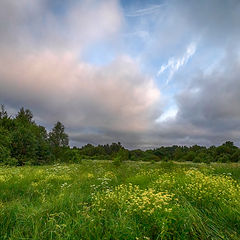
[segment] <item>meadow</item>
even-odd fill
[[[118,166],[109,161],[82,161],[82,164],[59,164],[43,166],[0,167],[0,240],[26,239],[45,240],[56,239],[60,240],[99,239],[130,239],[134,240],[167,239],[240,239],[240,165],[236,163],[220,164],[221,163],[205,164],[153,163],[125,162]]]

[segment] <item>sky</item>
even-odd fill
[[[33,112],[35,121],[50,130],[57,121],[62,121],[69,135],[71,145],[80,146],[88,143],[95,144],[105,144],[119,141],[127,148],[145,148],[174,145],[217,145],[229,140],[240,146],[240,0],[234,0],[120,0],[0,0],[0,101],[13,116],[21,106],[28,108]]]

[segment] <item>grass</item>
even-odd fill
[[[82,164],[24,167],[0,167],[0,239],[33,239],[37,240],[62,239],[112,239],[137,239],[142,240],[155,239],[240,239],[240,164],[215,164],[207,165],[203,164],[147,163],[130,162],[115,166],[112,162],[102,161],[83,161]]]

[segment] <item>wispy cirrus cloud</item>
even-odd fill
[[[188,62],[191,57],[195,54],[196,48],[196,43],[192,43],[187,47],[186,51],[183,56],[179,58],[173,57],[172,57],[169,59],[167,64],[162,65],[160,69],[157,74],[158,78],[163,72],[168,71],[168,76],[166,82],[167,85],[177,71]]]
[[[157,5],[152,5],[148,7],[140,9],[135,10],[125,14],[126,17],[139,17],[143,16],[148,15],[159,13],[159,11],[166,5],[164,4],[161,4]]]

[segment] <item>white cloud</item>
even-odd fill
[[[175,73],[176,72],[178,71],[180,67],[184,66],[195,53],[196,49],[196,45],[195,43],[191,43],[187,48],[186,52],[184,54],[181,58],[177,58],[173,57],[169,59],[167,64],[161,66],[160,70],[158,71],[157,76],[159,76],[167,70],[169,70],[168,78],[167,79],[166,83],[167,85],[172,78]]]
[[[175,120],[176,116],[177,116],[178,110],[177,106],[172,106],[170,107],[165,111],[161,114],[161,116],[156,119],[156,123],[162,123],[167,122],[173,120]]]

